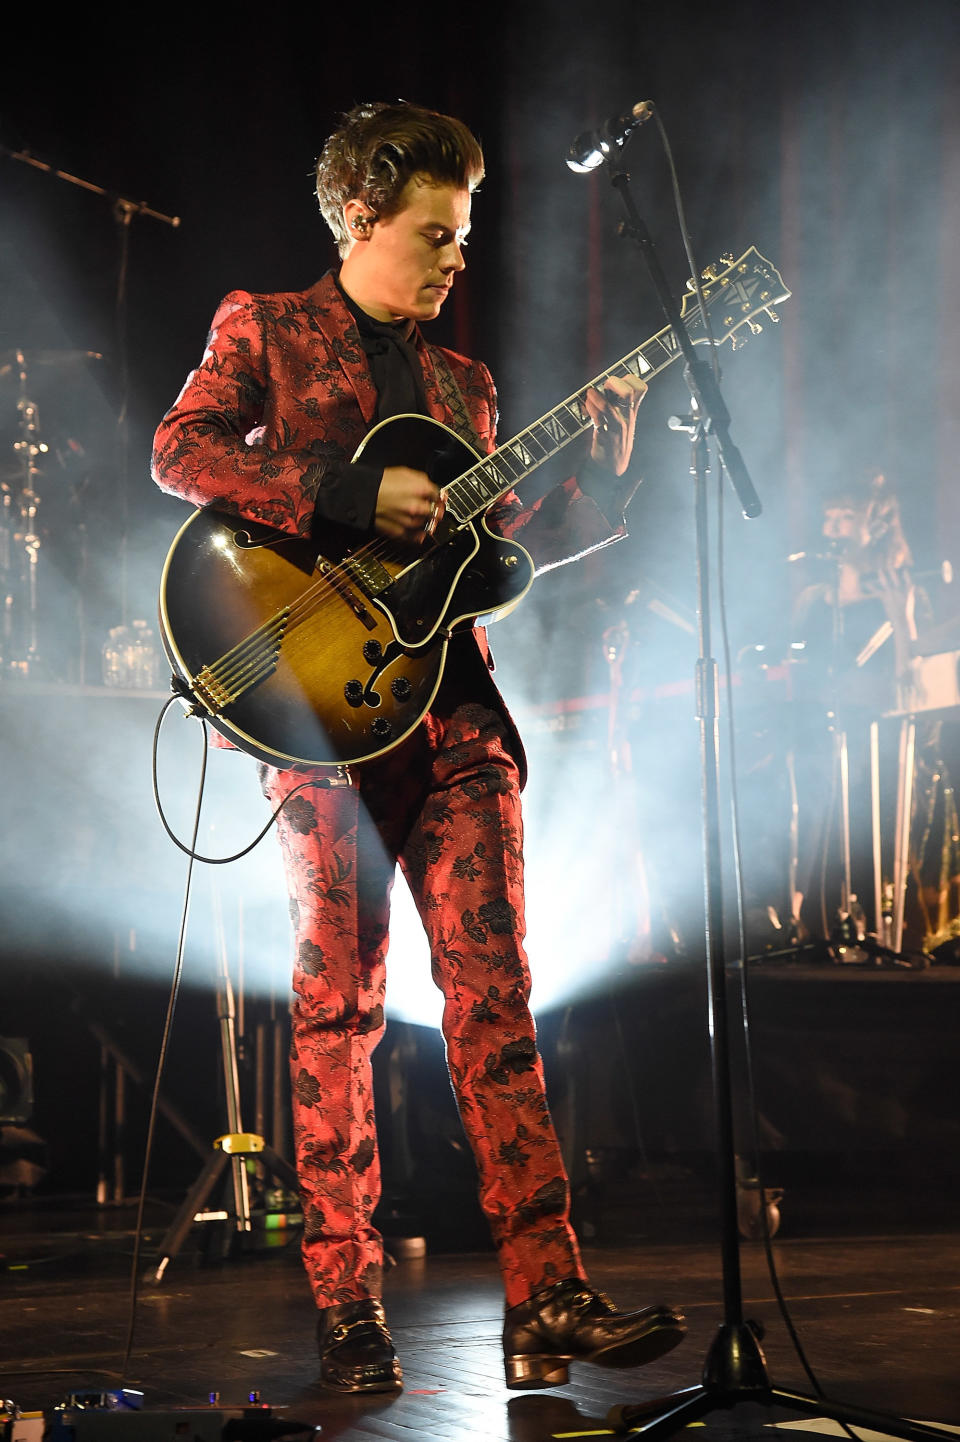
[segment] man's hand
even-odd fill
[[[440,491],[425,473],[404,467],[385,467],[378,494],[374,522],[376,530],[383,535],[412,544],[421,544],[425,538],[427,525],[439,501]]]
[[[594,426],[591,454],[593,460],[618,476],[624,473],[630,461],[634,439],[636,412],[647,389],[646,381],[631,375],[626,377],[611,377],[604,383],[602,391],[592,388],[588,389],[585,396],[585,405]]]

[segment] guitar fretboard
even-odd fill
[[[446,509],[459,525],[469,522],[592,425],[585,403],[587,389],[600,387],[608,378],[632,375],[648,380],[662,371],[682,354],[672,328],[667,326],[490,455],[471,467],[445,488]],[[716,345],[730,338],[742,327],[749,325],[754,334],[762,328],[753,318],[763,313],[774,323],[779,319],[772,307],[791,296],[778,271],[752,247],[737,260],[727,257],[705,271],[702,292],[707,312],[717,311]],[[702,317],[697,309],[687,321],[690,333],[702,328]],[[685,319],[690,296],[685,296],[681,312]]]
[[[490,455],[465,472],[445,488],[446,507],[460,525],[469,522],[592,425],[585,401],[587,389],[600,386],[610,378],[631,375],[647,380],[667,367],[681,354],[672,329],[667,326],[641,346],[624,357]]]

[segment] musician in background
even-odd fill
[[[827,552],[819,558],[828,574],[799,593],[794,614],[796,631],[807,639],[811,665],[833,674],[839,684],[861,690],[858,673],[872,677],[882,671],[886,684],[905,674],[917,640],[918,600],[922,611],[928,604],[918,592],[911,575],[912,556],[902,528],[899,502],[883,473],[875,473],[864,490],[847,492],[826,500],[821,531]],[[878,699],[888,710],[895,702],[894,691]],[[882,652],[882,665],[867,671],[872,658]]]
[[[863,776],[866,768],[866,739],[870,724],[897,705],[898,685],[909,675],[909,663],[916,650],[919,626],[929,618],[929,599],[911,576],[912,555],[902,527],[899,501],[883,472],[873,472],[865,484],[831,496],[824,502],[821,533],[826,545],[815,561],[823,574],[799,592],[793,612],[793,633],[805,643],[803,678],[797,683],[799,722],[793,748],[799,827],[793,917],[799,925],[804,898],[815,891],[839,803],[838,780],[834,775],[836,735],[842,731],[850,744],[851,767]]]
[[[443,1023],[449,1069],[501,1266],[507,1306],[503,1337],[507,1386],[534,1387],[563,1383],[572,1358],[628,1366],[658,1357],[682,1339],[683,1319],[666,1307],[623,1313],[588,1285],[569,1217],[569,1188],[548,1110],[530,1010],[524,927],[520,791],[524,777],[523,748],[494,683],[485,634],[478,628],[455,637],[439,692],[415,734],[381,758],[356,767],[346,787],[329,787],[330,772],[260,766],[263,789],[273,808],[286,801],[278,821],[295,935],[292,1065],[294,1132],[304,1215],[303,1256],[317,1305],[321,1379],[330,1388],[350,1392],[394,1390],[402,1381],[381,1303],[382,1241],[371,1220],[380,1194],[370,1057],[382,1033],[389,899],[397,861],[403,868],[430,942],[433,974],[445,997]],[[483,454],[495,449],[496,395],[486,366],[426,342],[419,325],[436,317],[463,265],[473,192],[484,174],[481,147],[461,122],[409,104],[357,106],[327,143],[317,167],[317,195],[343,262],[303,294],[229,294],[217,310],[204,357],[156,434],[154,477],[163,488],[199,506],[210,505],[318,542],[345,531],[356,545],[376,535],[421,546],[441,495],[428,475],[398,463],[382,468],[352,457],[371,426],[411,411],[443,421]],[[626,476],[643,382],[630,378],[587,393],[593,444],[577,475],[527,507],[512,493],[495,506],[490,520],[504,535],[522,540],[540,567],[559,563],[625,535],[623,512],[637,485]]]

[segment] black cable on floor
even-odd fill
[[[132,1350],[135,1330],[142,1234],[150,1164],[152,1155],[160,1092],[166,1062],[176,1005],[182,979],[183,961],[194,865],[199,858],[196,853],[207,770],[207,726],[202,723],[202,761],[186,879],[173,977],[164,1022],[150,1107],[135,1228],[133,1258],[131,1268],[128,1321],[125,1350],[121,1367],[121,1380],[126,1378]],[[156,783],[156,753],[159,730],[170,703],[161,712],[154,735],[153,768]]]

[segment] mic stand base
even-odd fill
[[[702,1383],[666,1397],[634,1405],[616,1406],[607,1413],[606,1422],[615,1432],[653,1439],[669,1436],[710,1413],[750,1403],[768,1409],[779,1408],[809,1417],[825,1418],[915,1442],[945,1442],[956,1435],[945,1428],[909,1421],[828,1398],[797,1393],[770,1385],[760,1341],[761,1330],[757,1323],[748,1321],[720,1326],[705,1362]]]

